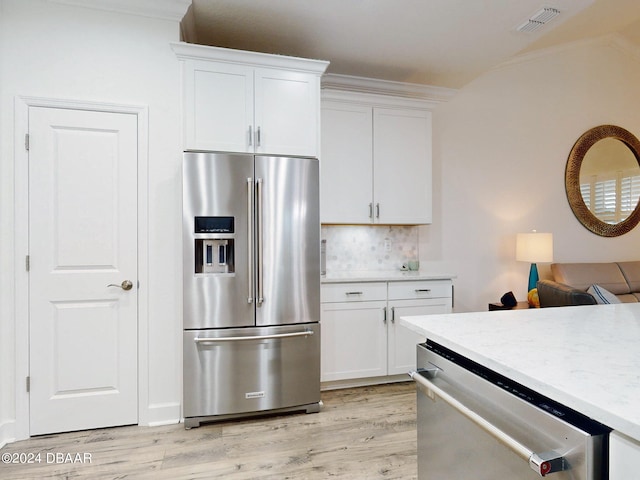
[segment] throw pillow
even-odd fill
[[[598,304],[614,304],[621,303],[619,299],[613,294],[600,286],[596,284],[592,284],[586,292],[593,296]]]

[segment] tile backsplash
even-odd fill
[[[396,270],[411,260],[418,260],[418,226],[347,226],[327,225],[321,227],[321,238],[326,241],[326,268],[329,273],[349,270],[357,271]]]

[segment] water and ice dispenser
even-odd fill
[[[235,238],[234,223],[234,217],[194,217],[195,249],[195,274],[227,274],[234,273],[234,242]]]

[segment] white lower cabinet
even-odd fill
[[[628,480],[637,477],[640,470],[640,442],[614,431],[610,435],[609,470],[609,480]]]
[[[327,382],[368,379],[373,383],[386,377],[406,374],[415,367],[416,345],[426,340],[398,323],[400,316],[450,313],[452,308],[452,282],[448,280],[432,281],[410,281],[355,283],[334,283],[322,285],[321,325],[321,382]]]
[[[373,302],[335,303],[322,304],[321,317],[321,381],[331,381],[355,378],[362,378],[386,375],[387,369],[387,325],[383,322],[386,300]]]
[[[388,375],[405,374],[416,367],[416,345],[425,341],[425,338],[398,324],[398,319],[403,316],[451,313],[451,298],[442,298],[419,300],[389,300],[389,306],[392,321],[388,326]]]

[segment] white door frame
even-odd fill
[[[28,132],[28,115],[30,107],[42,107],[97,111],[115,113],[132,114],[137,116],[138,144],[137,188],[138,244],[138,277],[139,281],[138,300],[138,421],[140,425],[149,425],[149,399],[148,382],[149,378],[148,331],[148,194],[148,107],[142,106],[30,97],[15,97],[14,142],[14,167],[15,229],[14,233],[15,297],[15,395],[16,421],[15,436],[16,440],[29,438],[29,395],[26,389],[26,379],[29,374],[29,277],[25,265],[29,242],[29,201],[28,152],[25,147],[25,137]]]

